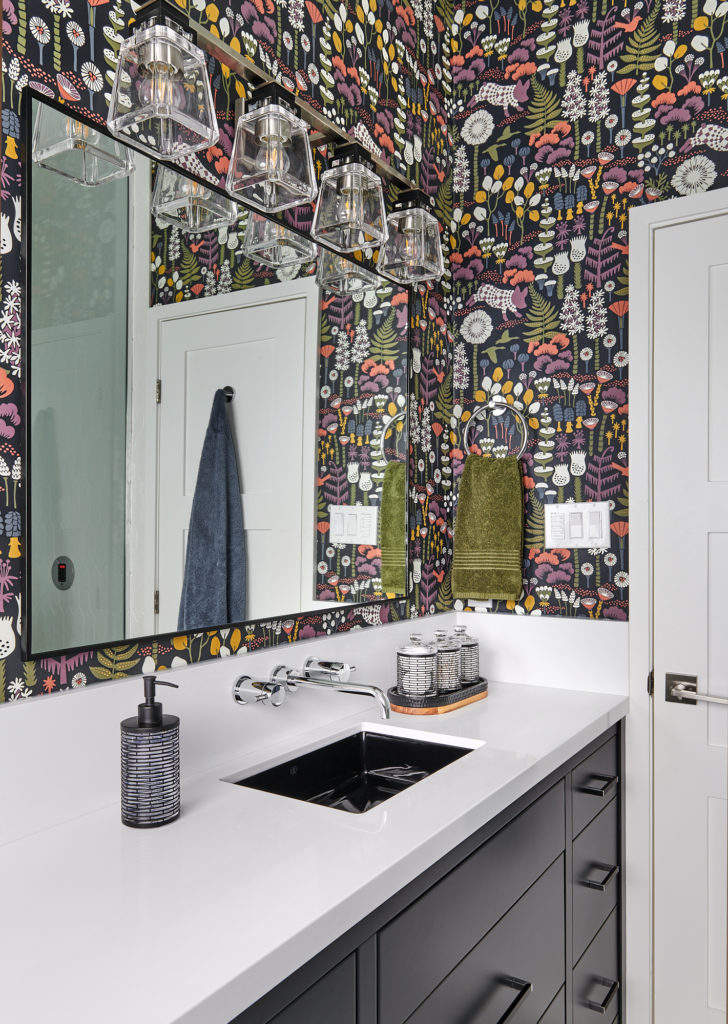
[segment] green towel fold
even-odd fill
[[[379,516],[379,526],[381,557],[381,577],[383,592],[390,594],[407,594],[406,547],[406,508],[407,468],[405,462],[388,462],[385,468]]]
[[[522,591],[524,524],[523,480],[519,461],[515,456],[492,458],[468,455],[460,484],[454,536],[452,591],[454,597],[481,600],[518,600]]]

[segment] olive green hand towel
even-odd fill
[[[518,600],[522,591],[524,527],[523,477],[517,457],[493,458],[468,455],[460,483],[454,537],[452,580],[452,593],[457,598],[484,600]]]
[[[385,468],[379,517],[382,590],[389,594],[406,594],[406,504],[407,468],[405,462],[388,462]]]

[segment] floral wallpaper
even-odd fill
[[[424,375],[402,383],[391,371],[392,391],[409,386],[412,483],[412,602],[400,600],[235,626],[228,629],[79,652],[68,652],[28,662],[21,661],[25,480],[25,425],[23,421],[25,297],[23,291],[21,199],[25,182],[20,121],[22,94],[28,87],[104,124],[122,35],[137,8],[124,0],[3,0],[2,87],[2,150],[0,157],[0,442],[0,484],[0,700],[25,698],[133,673],[187,663],[387,621],[448,606],[446,505],[451,475],[445,433],[449,420],[450,360],[445,301],[442,291],[423,286],[416,292],[410,319],[416,360]],[[307,97],[307,101],[402,170],[434,197],[441,224],[450,221],[449,135],[446,102],[450,86],[449,47],[452,7],[449,0],[400,0],[394,3],[316,3],[311,0],[237,0],[226,8],[196,0],[189,12],[204,28]],[[208,65],[221,132],[219,144],[185,162],[190,170],[221,181],[226,173],[232,145],[234,103],[243,87],[229,69],[210,58]]]
[[[523,595],[518,604],[497,602],[497,611],[620,619],[628,615],[628,390],[628,213],[634,206],[726,185],[728,168],[728,72],[724,65],[728,36],[728,3],[715,0],[637,0],[624,5],[602,0],[492,4],[467,1],[455,13],[453,31],[453,214],[450,258],[453,288],[455,476],[462,471],[464,455],[459,430],[477,403],[497,394],[527,415],[531,438],[523,461],[527,513]],[[544,549],[544,505],[568,500],[608,501],[612,512],[610,547],[577,551]],[[521,436],[512,425],[499,443],[515,448]]]

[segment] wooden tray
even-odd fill
[[[399,693],[395,686],[388,690],[392,711],[404,714],[417,715],[432,715],[446,713],[483,699],[488,695],[488,680],[482,677],[477,682],[463,685],[459,690],[440,694],[430,697],[410,697]]]

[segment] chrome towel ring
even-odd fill
[[[387,460],[384,449],[386,435],[392,426],[399,420],[406,421],[406,417],[405,413],[400,411],[393,416],[383,422],[379,448],[380,458],[382,462],[387,462]]]
[[[490,418],[491,414],[499,416],[508,411],[516,417],[523,435],[522,443],[517,455],[519,459],[524,455],[528,441],[528,424],[522,412],[509,404],[503,399],[494,397],[484,404],[474,407],[470,418],[466,423],[463,433],[463,447],[467,455],[468,451],[468,437],[470,428],[474,421],[482,417]]]

